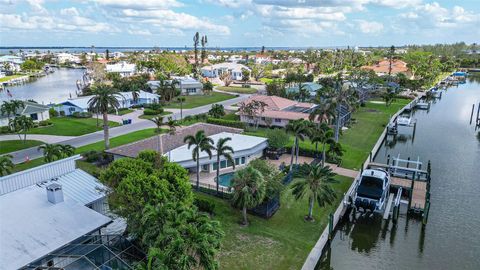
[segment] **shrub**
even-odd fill
[[[129,110],[129,108],[119,108],[118,111],[124,111]]]
[[[269,146],[274,149],[280,149],[284,148],[288,144],[290,140],[290,136],[282,129],[270,129],[266,131],[266,137],[268,138]]]
[[[243,129],[245,129],[245,123],[237,121],[226,120],[222,119],[212,118],[208,118],[207,121],[207,123],[219,125],[231,127]]]
[[[90,163],[98,161],[100,157],[100,153],[96,151],[92,150],[85,153],[82,155],[84,156],[86,161]]]
[[[0,134],[4,134],[9,133],[11,132],[9,127],[7,126],[1,126],[0,129]]]
[[[204,212],[211,214],[214,214],[215,205],[214,203],[210,201],[205,199],[195,198],[194,201],[194,205],[196,205],[197,206],[199,211]]]
[[[42,120],[44,121],[39,121],[39,126],[47,126],[52,125],[52,122],[51,122],[47,120]]]
[[[145,106],[142,104],[137,104],[135,105],[130,106],[130,107],[135,109],[142,108]]]
[[[64,111],[60,111],[59,115],[60,113],[60,116],[65,116],[65,112]]]
[[[49,115],[52,119],[52,117],[56,117],[60,114],[53,108],[50,108],[49,111]]]
[[[162,109],[163,111],[162,106],[160,103],[152,103],[150,104],[144,104],[144,108],[148,108],[154,110],[158,110]]]
[[[73,117],[78,118],[91,118],[93,116],[92,113],[88,112],[74,112],[72,115]]]
[[[143,112],[144,114],[145,115],[157,115],[161,113],[162,112],[159,112],[155,110],[146,108],[146,110],[145,108]]]

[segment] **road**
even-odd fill
[[[139,130],[157,127],[154,123],[150,121],[139,120],[130,124],[112,128],[110,128],[110,138],[111,138],[126,134]],[[56,142],[60,144],[68,144],[75,147],[79,147],[101,141],[103,141],[103,131],[99,131],[59,142]],[[37,147],[33,147],[13,152],[9,154],[13,156],[12,160],[14,164],[22,163],[28,159],[31,160],[39,158],[43,156],[42,152],[37,150]],[[205,113],[209,111],[212,105],[212,104],[206,105],[190,109],[183,109],[183,117],[191,115],[195,115]],[[216,104],[221,104],[225,107],[229,106],[244,100],[251,95],[240,95],[239,97],[215,103]],[[175,113],[170,115],[173,119],[178,120],[180,119],[180,113]],[[29,137],[27,134],[27,140]]]

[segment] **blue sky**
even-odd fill
[[[438,0],[434,1],[424,0],[95,0],[0,0],[0,46],[173,46],[178,47],[191,46],[193,34],[197,31],[208,36],[210,47],[234,46],[298,46],[302,47],[343,46],[371,46],[417,44],[448,43],[460,41],[480,43],[480,0]]]

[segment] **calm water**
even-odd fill
[[[10,91],[13,97],[9,97],[6,92],[7,91],[0,92],[0,102],[5,100],[14,99],[26,100],[31,99],[43,104],[56,103],[64,101],[69,98],[71,93],[71,97],[76,97],[76,81],[81,80],[84,70],[82,69],[66,69],[62,68],[60,69],[56,69],[54,73],[35,79],[35,81],[20,85],[7,87]]]
[[[442,98],[433,103],[429,111],[416,111],[413,117],[418,120],[414,141],[407,127],[399,130],[404,134],[400,140],[387,146],[383,145],[375,160],[384,163],[388,154],[395,156],[400,153],[402,157],[418,157],[425,162],[432,160],[431,205],[428,224],[423,231],[420,220],[406,217],[405,208],[396,227],[379,219],[360,218],[353,222],[346,222],[340,225],[330,248],[322,259],[321,269],[480,269],[480,173],[480,138],[476,136],[474,126],[469,124],[472,103],[480,103],[480,76],[469,78],[467,84],[451,88],[444,92]]]

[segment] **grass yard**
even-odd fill
[[[6,76],[1,78],[0,77],[0,82],[5,82],[10,80],[13,79],[25,76],[27,75],[21,75],[17,74],[15,75]]]
[[[102,119],[99,120],[100,125],[101,126],[97,127],[97,120],[93,118],[85,118],[63,117],[50,118],[50,121],[54,124],[46,127],[40,127],[32,129],[27,133],[32,134],[43,134],[50,135],[73,136],[78,136],[87,134],[102,130]],[[121,125],[115,122],[109,121],[109,127],[115,127]]]
[[[234,93],[247,94],[252,94],[257,93],[257,89],[251,87],[245,88],[246,87],[226,86],[220,86],[216,88],[222,91]]]
[[[236,97],[233,95],[223,93],[213,92],[211,94],[207,95],[196,95],[184,96],[185,100],[185,102],[183,102],[183,108],[185,109],[189,109],[201,106],[218,102],[234,98]],[[164,106],[165,108],[169,108],[180,109],[180,102],[174,101]]]
[[[8,140],[6,141],[0,141],[0,154],[4,154],[24,149],[41,145],[43,142],[35,140],[26,140],[25,142],[22,140]],[[28,134],[27,137],[28,139]]]
[[[162,116],[164,116],[172,114],[172,112],[164,111],[163,113],[156,115],[148,115],[142,114],[144,115],[139,116],[139,118],[144,119],[151,119],[155,117]]]
[[[398,99],[387,108],[384,103],[378,101],[368,102],[365,107],[361,107],[351,116],[357,121],[349,129],[344,131],[340,137],[340,141],[345,151],[342,161],[341,167],[352,169],[359,169],[361,165],[365,160],[381,134],[389,118],[411,101],[407,99]],[[249,130],[244,134],[265,137],[266,128],[259,128],[256,130]],[[314,150],[316,146],[307,139],[300,142],[300,148]],[[288,147],[293,146],[294,138],[292,135]],[[321,149],[321,144],[318,148]]]
[[[134,110],[130,109],[122,109],[124,110],[119,110],[118,113],[118,115],[122,116],[123,115],[134,112]]]
[[[266,84],[268,84],[272,82],[274,80],[270,78],[260,78],[260,81]]]
[[[249,215],[250,226],[246,227],[241,226],[239,222],[242,218],[240,210],[232,208],[228,201],[204,194],[196,193],[197,197],[207,199],[215,203],[215,214],[213,218],[219,221],[225,233],[219,258],[220,264],[220,269],[300,269],[309,253],[315,244],[328,222],[328,214],[336,209],[344,192],[349,189],[352,179],[338,176],[339,183],[333,184],[338,196],[337,200],[333,205],[321,209],[317,206],[314,207],[314,222],[303,221],[308,211],[307,199],[296,201],[288,188],[282,196],[280,210],[269,220]]]

